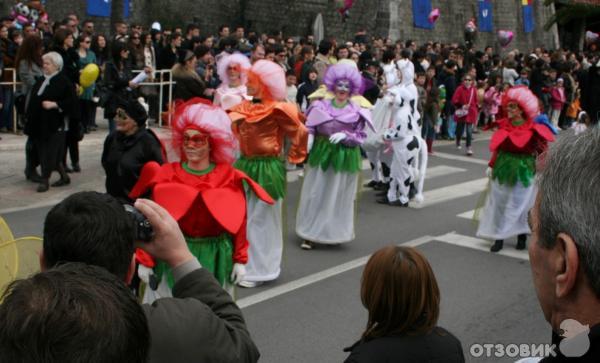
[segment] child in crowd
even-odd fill
[[[437,133],[440,131],[441,122],[440,113],[441,107],[440,102],[440,89],[433,87],[427,95],[423,110],[423,122],[422,135],[426,142],[428,151],[429,154],[433,154],[433,142]]]
[[[574,129],[575,135],[578,135],[582,133],[590,127],[591,121],[590,117],[589,116],[585,111],[580,111],[578,117],[577,122],[573,123],[571,127],[572,128]]]
[[[554,127],[558,129],[558,124],[561,112],[562,109],[566,101],[564,87],[564,81],[562,78],[558,78],[555,84],[552,88],[550,93],[551,99],[551,105],[552,109],[551,114],[551,121]]]
[[[296,101],[298,90],[296,86],[296,76],[293,70],[289,69],[286,73],[286,90],[287,94],[286,98],[288,102],[295,103]]]
[[[490,85],[484,94],[484,99],[483,110],[485,117],[485,125],[488,125],[494,122],[499,109],[499,106],[501,102],[501,83],[500,85],[501,78],[496,76],[496,79],[491,82]]]
[[[570,103],[565,112],[565,128],[571,127],[579,117],[581,110],[582,112],[580,97],[580,91],[578,88],[575,92],[575,96],[574,101]]]
[[[515,81],[515,85],[523,85],[529,87],[530,84],[529,77],[530,70],[527,68],[523,68],[520,73],[520,78]]]
[[[308,75],[308,81],[303,83],[299,85],[297,94],[296,101],[300,108],[302,112],[306,111],[311,101],[307,97],[317,90],[318,86],[317,77],[318,77],[318,73],[315,68],[310,68]]]

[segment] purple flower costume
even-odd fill
[[[359,146],[363,143],[366,137],[365,126],[372,127],[370,111],[362,108],[348,100],[344,107],[336,107],[335,99],[315,101],[308,110],[306,124],[310,134],[314,136],[314,143],[305,166],[305,172],[296,220],[296,234],[305,240],[325,244],[334,244],[348,242],[354,239],[354,221],[358,183],[362,162]],[[356,74],[361,78],[355,67],[350,75],[344,74],[342,79],[349,80]],[[351,67],[347,65],[337,65],[330,68],[325,78],[327,85],[327,75],[338,67]],[[354,85],[354,90],[361,88]]]

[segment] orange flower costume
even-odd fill
[[[284,163],[281,157],[285,137],[289,138],[291,144],[287,159],[291,163],[301,163],[306,156],[307,130],[302,121],[302,116],[295,105],[277,101],[285,98],[286,86],[283,70],[275,63],[261,59],[253,65],[248,74],[248,93],[254,97],[253,101],[245,101],[229,110],[233,132],[239,141],[241,154],[236,166],[263,187],[276,202],[272,206],[264,203],[251,194],[247,195],[248,205],[247,213],[248,217],[247,234],[250,244],[246,280],[242,286],[254,286],[258,283],[276,279],[279,275],[283,247],[282,214],[281,206],[285,191],[286,180]]]

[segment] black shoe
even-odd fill
[[[43,179],[41,183],[39,185],[37,189],[37,192],[45,192],[49,190],[49,184],[47,179]]]
[[[516,249],[518,250],[522,250],[526,249],[526,243],[527,235],[525,234],[520,234],[519,236],[518,234]]]
[[[503,247],[503,240],[496,240],[494,244],[490,249],[491,252],[496,252],[500,251]]]
[[[389,190],[389,183],[380,183],[374,187],[373,188],[374,190],[381,191],[385,191]]]
[[[32,182],[35,183],[42,183],[44,180],[39,174],[35,173],[33,174],[27,175],[26,178],[27,180]]]
[[[377,184],[378,186],[378,182],[374,180],[372,180],[368,183],[364,184],[364,187],[370,188],[374,188]]]
[[[417,190],[414,184],[415,183],[410,183],[409,194],[408,196],[410,201],[411,200],[415,198],[413,197],[417,194]]]
[[[382,204],[387,204],[385,205],[389,204],[389,201],[387,197],[385,196],[382,198],[380,198],[376,200],[377,203]]]
[[[385,191],[381,191],[379,192],[378,192],[374,195],[377,197],[383,197],[387,196],[387,193],[389,192]]]
[[[73,173],[74,172],[81,172],[81,169],[78,163],[74,163],[72,166]]]
[[[54,187],[59,187],[69,185],[70,183],[70,178],[62,178],[56,182],[50,185]]]
[[[403,203],[399,200],[397,200],[393,202],[389,202],[388,205],[392,206],[401,207],[408,207],[409,205],[409,203]]]

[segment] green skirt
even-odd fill
[[[233,267],[233,263],[232,259],[233,253],[233,244],[231,236],[225,233],[215,237],[195,238],[185,236],[186,241],[191,252],[198,260],[202,266],[204,268],[212,273],[222,286],[230,282],[230,277]],[[172,289],[174,284],[174,280],[170,269],[166,263],[159,261],[155,267],[154,272],[160,282],[164,273],[166,274],[168,285]]]
[[[278,200],[284,198],[286,190],[286,173],[284,163],[277,157],[252,157],[242,156],[235,164],[234,166],[245,173],[267,191],[274,200]]]
[[[499,151],[493,168],[493,179],[497,179],[499,184],[513,186],[519,181],[523,184],[524,187],[528,187],[534,179],[535,175],[535,156],[530,154],[519,154],[502,151]]]
[[[361,171],[361,159],[360,148],[357,146],[352,147],[346,146],[340,143],[336,144],[332,144],[327,137],[321,136],[317,136],[308,158],[309,166],[316,167],[320,166],[324,171],[331,167],[337,172],[344,172],[355,173]]]

